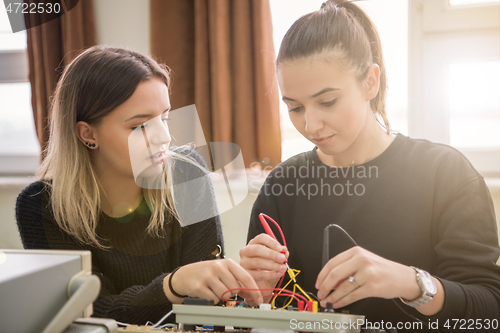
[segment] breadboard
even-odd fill
[[[212,325],[222,326],[245,327],[263,329],[271,329],[278,330],[335,333],[359,333],[364,320],[364,316],[347,314],[336,313],[296,311],[278,310],[264,310],[249,308],[232,308],[208,306],[173,304],[173,311],[176,315],[176,321],[185,324]]]
[[[167,332],[174,333],[195,332],[193,331],[186,331],[181,329],[175,328],[152,329],[151,326],[134,325],[130,325],[126,327],[118,328],[118,332],[129,333],[150,333]],[[236,333],[244,333],[250,331],[242,330],[238,330],[226,328],[225,332]],[[213,332],[212,330],[208,329],[197,329],[195,333]]]

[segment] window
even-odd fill
[[[5,7],[0,6],[0,174],[32,174],[37,168],[40,151],[39,143],[36,137],[31,104],[31,89],[28,79],[28,67],[26,49],[26,31],[12,33]]]
[[[381,39],[389,86],[386,97],[386,107],[388,116],[392,129],[407,135],[408,131],[408,20],[408,0],[371,0],[356,2],[359,6],[363,8],[374,22],[378,30]],[[273,25],[273,34],[276,53],[278,52],[281,42],[289,27],[301,16],[318,9],[325,0],[313,0],[309,1],[297,0],[270,0]],[[315,146],[303,137],[293,126],[289,118],[287,108],[280,95],[280,110],[282,141],[282,161],[294,155],[311,149]]]
[[[500,89],[500,1],[470,0],[410,0],[410,88],[410,134],[414,137],[420,137],[454,146],[464,153],[478,170],[486,177],[500,177],[500,102],[498,96]]]
[[[452,6],[480,5],[486,5],[491,4],[500,3],[500,1],[498,0],[449,0],[449,4]]]
[[[499,96],[500,88],[500,61],[480,61],[482,62],[454,63],[449,64],[449,94],[450,116],[450,142],[452,146],[471,149],[480,147],[491,148],[500,148],[500,100]]]

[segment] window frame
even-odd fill
[[[500,45],[498,37],[500,26],[500,4],[484,4],[461,6],[451,6],[448,0],[410,0],[409,8],[409,136],[428,139],[435,142],[450,144],[450,113],[448,99],[447,85],[448,65],[455,62],[500,60]],[[492,177],[500,177],[500,147],[490,148],[483,147],[473,148],[458,148],[466,156],[483,176]],[[458,54],[449,50],[460,42],[463,51]],[[488,40],[498,42],[486,45]]]
[[[16,83],[29,82],[28,57],[26,48],[23,50],[4,50],[0,51],[0,83]],[[0,175],[5,176],[33,176],[39,164],[40,154],[38,153],[21,153],[17,154],[2,152],[0,150]]]

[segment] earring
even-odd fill
[[[86,145],[91,148],[96,147],[96,144],[94,143],[85,142],[85,146]]]

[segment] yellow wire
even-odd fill
[[[277,309],[276,308],[274,303],[276,299],[282,292],[293,280],[301,271],[300,270],[292,269],[287,270],[287,271],[290,277],[290,280],[281,289],[276,295],[273,299],[272,306],[273,309]],[[306,293],[303,290],[297,283],[294,283],[293,290],[292,288],[292,293],[296,293],[296,288],[298,288],[305,297],[310,301],[312,301],[312,298]],[[282,307],[280,308],[282,309],[286,308],[289,304],[290,305],[293,300],[293,297],[291,297],[289,302]]]
[[[285,288],[286,290],[286,288],[293,280],[294,279],[290,279],[285,285],[276,295],[276,296],[273,297],[272,308],[274,309],[276,308],[274,303],[276,299],[276,297],[278,297]],[[301,272],[298,270],[294,270],[297,272],[295,276],[296,276]]]
[[[293,300],[293,296],[292,298],[291,296],[289,302],[282,307],[283,308],[285,308],[290,305]],[[295,293],[296,285],[296,283],[293,288],[293,291],[291,292]]]
[[[296,286],[309,301],[312,301],[312,298],[306,293],[303,290],[296,282],[294,285],[294,289]],[[297,270],[295,270],[299,273],[295,274],[294,275],[294,270],[290,269],[289,268],[288,273],[291,279],[290,282],[301,272]]]
[[[297,287],[309,301],[312,301],[312,299],[308,294],[303,291],[301,287],[297,284],[295,284],[294,287],[297,286]]]

